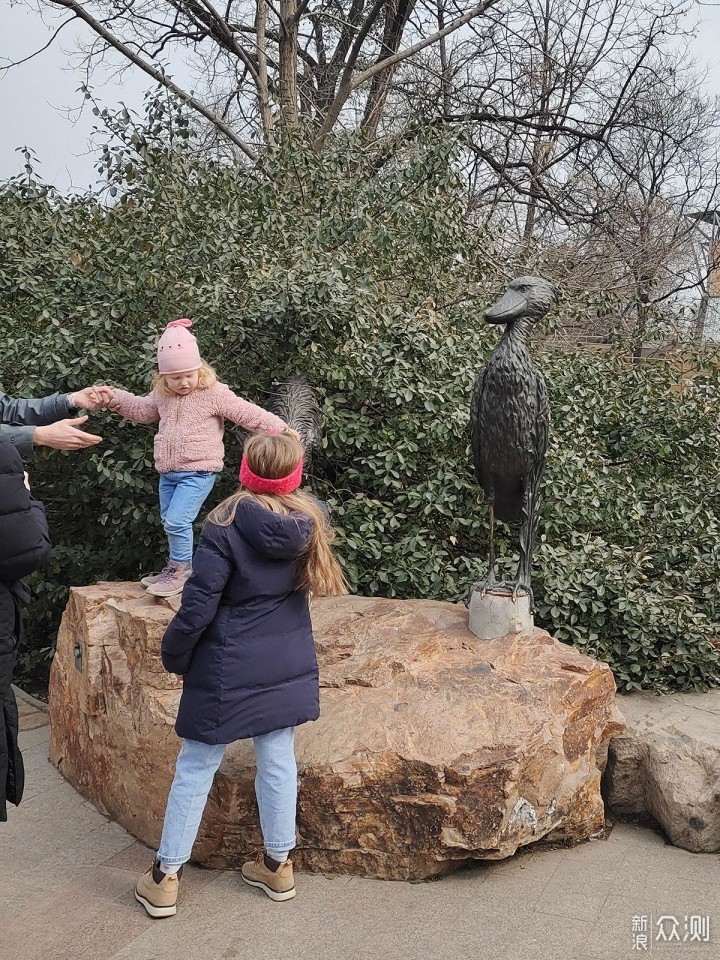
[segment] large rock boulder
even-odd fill
[[[314,601],[312,610],[321,672],[321,719],[298,730],[297,750],[300,775],[296,863],[300,868],[394,879],[424,878],[450,871],[469,858],[503,859],[520,846],[546,839],[581,840],[600,833],[605,819],[599,785],[610,738],[622,731],[611,670],[542,632],[481,643],[468,631],[465,607],[445,603],[349,597]],[[81,793],[148,845],[156,846],[178,746],[173,726],[182,687],[163,670],[159,655],[161,636],[173,612],[132,584],[102,584],[73,590],[59,634],[51,681],[51,759]],[[261,843],[253,787],[253,754],[249,742],[231,745],[215,780],[194,854],[196,861],[215,867],[236,867]]]
[[[720,689],[705,693],[691,693],[660,696],[650,693],[634,693],[622,698],[622,708],[628,722],[627,732],[612,741],[604,788],[610,810],[620,817],[650,815],[660,824],[673,844],[693,852],[720,853]]]

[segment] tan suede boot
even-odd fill
[[[247,884],[262,889],[268,897],[277,902],[285,901],[294,898],[296,894],[293,871],[292,861],[287,861],[278,865],[276,871],[267,867],[264,853],[262,851],[257,854],[255,861],[249,861],[244,864],[241,872],[242,878]]]
[[[157,859],[144,875],[138,880],[135,891],[135,899],[142,904],[148,914],[153,918],[163,918],[175,915],[179,885],[179,880],[182,873],[182,865],[176,874],[163,874]]]

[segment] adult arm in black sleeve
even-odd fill
[[[44,508],[41,503],[32,499],[24,483],[24,472],[23,463],[17,450],[9,443],[0,439],[0,581],[10,585],[40,568],[46,562],[50,547],[50,542]]]
[[[189,669],[194,650],[204,631],[216,616],[223,592],[233,570],[225,528],[207,522],[193,558],[193,572],[183,590],[181,607],[169,625],[163,638],[161,652],[163,665],[168,672],[184,675]]]

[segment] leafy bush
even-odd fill
[[[9,183],[0,194],[0,296],[5,322],[3,381],[7,392],[28,396],[105,381],[144,391],[152,371],[155,334],[173,316],[194,316],[203,353],[232,387],[260,404],[275,381],[301,369],[320,392],[326,420],[325,448],[315,460],[313,487],[331,503],[342,555],[354,588],[364,594],[463,600],[482,571],[487,547],[486,505],[471,473],[467,439],[468,404],[472,383],[497,334],[481,322],[481,309],[506,281],[495,263],[492,241],[467,222],[452,144],[427,131],[389,160],[352,137],[317,155],[299,141],[288,144],[252,171],[196,159],[190,148],[167,147],[115,119],[117,139],[102,155],[113,200],[109,206],[92,197],[66,200],[32,184]],[[720,505],[715,476],[720,454],[717,372],[708,373],[705,395],[681,393],[672,366],[629,367],[610,354],[560,355],[539,343],[536,352],[549,382],[554,420],[535,578],[539,621],[559,637],[611,663],[621,688],[700,689],[720,683],[720,656],[710,641],[718,634],[718,532]],[[35,490],[47,502],[55,543],[49,572],[38,582],[23,668],[27,676],[52,641],[69,585],[136,576],[162,561],[165,545],[157,514],[150,430],[102,413],[92,423],[105,438],[102,447],[81,455],[41,454],[30,470]],[[225,476],[214,497],[231,489],[240,443],[231,432]],[[515,541],[506,530],[498,545],[502,567],[512,568]],[[562,309],[577,312],[583,303],[569,302]]]

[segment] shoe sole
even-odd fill
[[[275,891],[262,882],[248,879],[244,874],[240,874],[243,880],[248,885],[261,889],[271,899],[276,902],[281,902],[289,900],[295,897],[296,893],[296,888],[294,887],[288,891],[282,892]]]
[[[150,917],[157,919],[168,917],[176,915],[177,910],[176,905],[161,907],[156,906],[140,895],[136,888],[135,893],[135,899],[143,906]]]
[[[182,593],[185,583],[182,586],[174,590],[170,591],[165,591],[159,592],[153,589],[154,584],[146,588],[148,593],[153,596],[164,598],[180,595]]]

